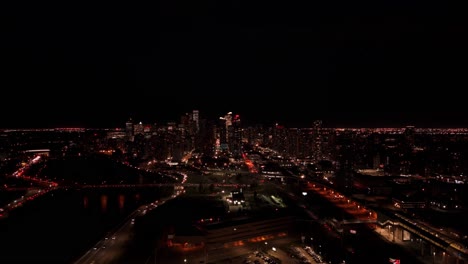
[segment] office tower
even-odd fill
[[[240,117],[237,113],[232,120],[232,124],[228,129],[229,133],[228,134],[228,138],[229,148],[234,157],[241,157],[242,151],[242,132],[241,121]]]
[[[134,137],[134,126],[133,121],[131,118],[126,122],[125,126],[126,140],[129,141],[133,141]]]
[[[195,132],[199,132],[200,127],[199,120],[199,110],[193,110],[192,115],[193,123],[194,121],[196,130]]]
[[[321,120],[317,120],[313,122],[312,136],[313,136],[312,141],[313,147],[312,145],[313,157],[314,162],[317,162],[323,159],[322,148],[322,122]]]
[[[139,134],[143,135],[144,133],[144,127],[142,122],[138,122],[140,123],[134,125],[134,135],[139,135]]]

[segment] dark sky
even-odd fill
[[[467,20],[462,7],[448,2],[388,0],[378,1],[195,1],[166,0],[162,1],[90,3],[75,1],[7,1],[0,6],[0,48],[1,78],[0,127],[90,126],[119,126],[129,117],[146,122],[178,121],[179,115],[198,108],[205,117],[217,117],[229,111],[241,114],[245,121],[264,123],[279,122],[289,126],[309,126],[314,119],[323,119],[329,126],[394,126],[412,124],[428,126],[468,126],[465,90],[467,86]]]

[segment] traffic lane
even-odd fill
[[[88,263],[110,263],[123,253],[122,252],[125,250],[126,245],[131,238],[133,230],[134,219],[137,215],[142,214],[143,210],[140,208],[130,214],[127,220],[118,230],[113,233],[109,233],[106,237],[97,242],[94,247],[87,251],[75,264]]]
[[[127,216],[125,220],[116,231],[111,232],[104,238],[99,241],[79,259],[73,264],[106,263],[114,263],[126,250],[126,246],[132,237],[135,218],[146,215],[147,210],[152,210],[165,203],[165,202],[174,198],[181,194],[180,192],[173,196],[167,197],[150,204],[140,206],[140,207]]]

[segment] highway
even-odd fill
[[[138,208],[138,209],[131,213],[117,229],[109,232],[107,236],[99,241],[89,250],[80,258],[73,263],[80,264],[84,263],[88,264],[93,263],[112,263],[121,256],[127,243],[131,238],[133,230],[133,223],[135,223],[131,220],[138,216],[143,214],[146,206],[142,206]]]
[[[169,187],[173,186],[176,187],[180,186],[187,187],[199,187],[201,184],[204,188],[212,184],[212,183],[201,183],[203,184],[197,183],[145,183],[141,184],[99,184],[89,185],[91,184],[83,185],[78,184],[69,186],[65,185],[61,186],[63,188],[80,188],[84,189],[95,188],[137,188],[158,187]],[[243,187],[245,188],[249,186],[246,184],[242,184],[220,183],[213,183],[214,187],[233,187],[231,188]]]
[[[142,205],[126,217],[122,223],[108,233],[105,237],[100,240],[77,260],[73,264],[104,264],[108,263],[110,264],[115,263],[126,249],[127,244],[131,241],[133,233],[134,219],[138,217],[146,214],[148,210],[151,210],[163,204],[167,201],[174,198],[183,193],[183,190],[178,190],[171,196],[146,205]]]
[[[21,167],[12,174],[12,177],[18,178],[32,183],[40,187],[29,187],[13,188],[9,187],[7,188],[3,188],[3,190],[8,191],[23,190],[27,190],[26,194],[17,198],[2,208],[0,206],[0,217],[7,217],[8,213],[17,208],[25,204],[26,202],[31,201],[57,188],[58,184],[52,181],[35,178],[25,175],[25,171],[29,168],[28,167],[38,162],[42,157],[38,155],[31,159]]]

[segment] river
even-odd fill
[[[121,222],[125,217],[139,206],[159,199],[164,196],[171,194],[171,187],[166,187],[162,189],[89,189],[83,190],[67,189],[61,189],[53,191],[12,211],[6,219],[0,219],[0,263],[70,263],[91,247],[110,230]]]

